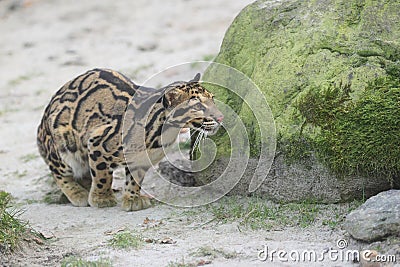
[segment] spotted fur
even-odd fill
[[[200,75],[188,82],[176,82],[158,90],[139,86],[119,72],[105,69],[93,69],[68,82],[57,91],[46,108],[38,129],[37,143],[40,153],[49,167],[58,186],[74,206],[108,207],[116,205],[117,201],[111,188],[114,170],[120,167],[125,167],[126,179],[121,208],[127,211],[144,209],[150,206],[150,200],[145,196],[140,194],[141,184],[147,170],[164,157],[164,149],[175,141],[180,128],[185,127],[200,129],[211,134],[215,133],[223,117],[214,104],[213,95],[199,84]],[[126,161],[123,153],[127,151]]]

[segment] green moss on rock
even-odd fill
[[[342,104],[338,105],[335,111],[335,116],[326,120],[321,126],[321,133],[315,138],[316,149],[319,153],[320,158],[324,160],[330,168],[334,170],[338,173],[347,174],[355,174],[361,171],[364,175],[371,176],[381,176],[390,179],[398,179],[400,176],[400,139],[399,135],[400,129],[400,80],[389,77],[378,78],[367,87],[357,100],[351,101],[347,104]]]
[[[278,137],[278,151],[285,154],[286,158],[302,160],[317,151],[317,158],[334,170],[340,170],[346,174],[360,172],[387,177],[399,177],[400,156],[399,145],[399,80],[393,77],[400,75],[398,66],[400,61],[400,1],[344,0],[328,0],[308,1],[284,0],[278,2],[259,0],[245,8],[234,21],[226,33],[220,52],[214,61],[231,66],[246,74],[254,81],[264,94],[274,115]],[[216,91],[217,97],[230,104],[244,120],[249,132],[250,142],[256,148],[261,141],[256,130],[255,122],[244,103],[226,91]],[[227,147],[228,138],[217,143],[219,147]],[[257,149],[251,149],[251,156],[257,157]]]

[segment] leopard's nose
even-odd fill
[[[225,116],[221,116],[216,119],[217,121],[217,122],[221,123],[219,122],[223,122],[222,121],[224,117]]]

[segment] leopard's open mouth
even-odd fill
[[[211,134],[215,134],[218,129],[220,125],[220,123],[219,123],[213,119],[204,119],[202,125],[201,124],[201,129],[202,129],[208,133],[209,135]]]
[[[211,135],[215,134],[218,130],[222,123],[222,120],[221,122],[217,122],[217,121],[211,118],[196,118],[192,123],[193,127],[190,127],[195,131],[204,134],[204,138],[205,138],[209,135]]]
[[[213,135],[217,132],[219,128],[222,124],[222,118],[219,122],[211,118],[199,118],[195,119],[196,122],[192,121],[192,131],[194,131],[192,135],[191,136],[196,133],[197,133],[197,135],[195,141],[193,145],[192,154],[195,149],[195,148],[199,146],[201,140],[205,140],[208,136]],[[201,123],[197,122],[199,121],[203,121]]]

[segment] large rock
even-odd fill
[[[390,191],[383,192],[369,199],[361,206],[347,215],[344,226],[350,235],[356,239],[370,242],[372,241],[381,240],[389,236],[400,236],[400,190],[388,190]]]
[[[291,0],[273,1],[259,0],[245,8],[234,21],[226,33],[220,52],[214,61],[236,68],[251,78],[264,94],[271,108],[275,121],[277,133],[277,154],[271,172],[256,193],[281,201],[319,200],[323,202],[334,202],[370,196],[400,185],[400,94],[400,1],[326,0],[313,1]],[[245,103],[228,91],[210,86],[219,99],[230,105],[239,115],[247,128],[250,141],[252,159],[257,159],[260,141],[257,123]],[[229,138],[225,135],[215,138],[219,150],[218,159],[201,177],[215,177],[223,171],[224,162],[228,157]],[[247,192],[248,184],[253,174],[251,160],[243,180],[234,191],[242,194]]]

